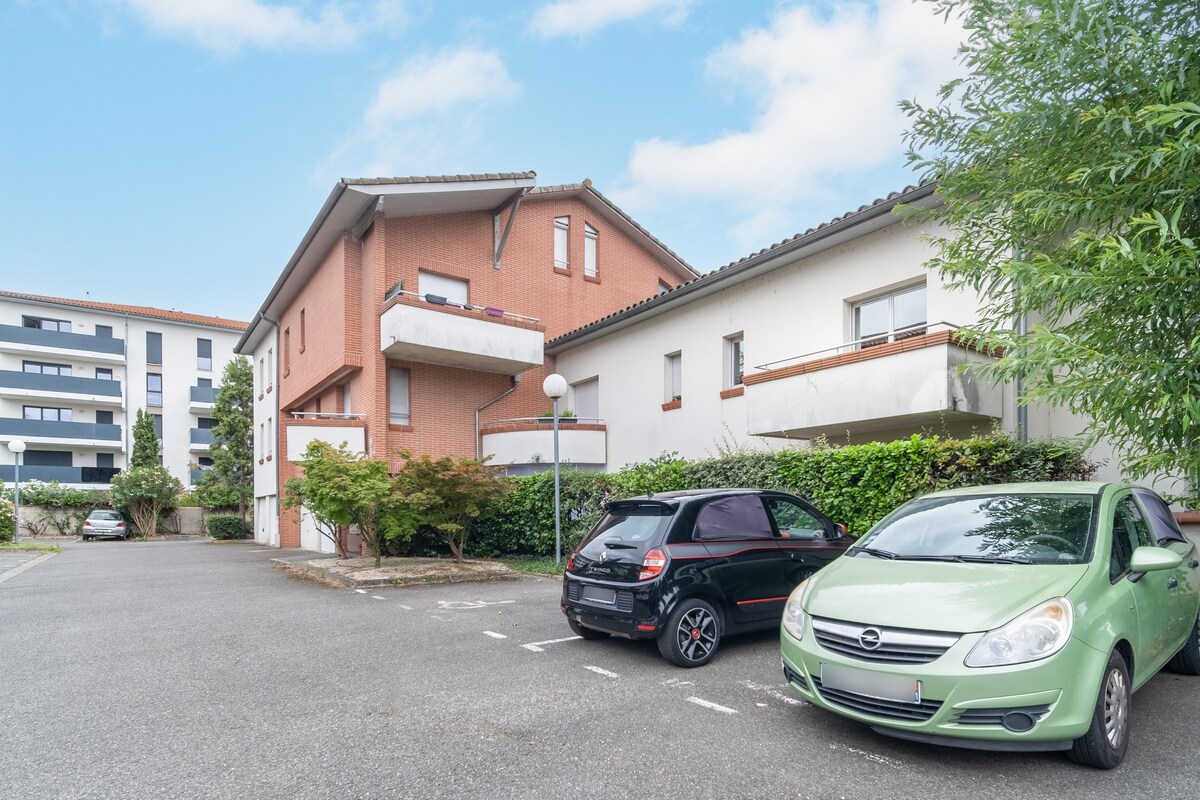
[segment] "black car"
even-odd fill
[[[599,639],[614,635],[630,638],[656,638],[662,655],[679,666],[694,667],[708,663],[726,634],[778,627],[788,594],[801,581],[844,552],[853,541],[843,526],[831,521],[803,499],[783,492],[746,489],[671,492],[610,502],[606,513],[567,561],[561,605],[572,631],[586,639]]]

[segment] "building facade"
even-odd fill
[[[132,447],[132,424],[139,408],[153,414],[160,438],[162,462],[185,487],[195,484],[207,463],[216,390],[246,323],[155,308],[0,292],[0,441],[23,440],[27,446],[22,459],[21,478],[89,488],[104,488],[116,472],[125,467]],[[15,463],[5,447],[0,453],[0,479],[10,484],[15,476]]]
[[[486,456],[516,472],[533,469],[549,454],[549,427],[538,419],[551,406],[540,385],[555,366],[543,351],[548,340],[697,276],[694,271],[587,183],[537,188],[534,172],[505,174],[341,181],[334,189],[236,348],[255,360],[256,434],[256,510],[279,509],[279,494],[310,441],[318,439],[402,464],[401,452]],[[572,462],[599,468],[606,462],[604,423],[583,398],[574,413],[573,442],[564,442]],[[328,551],[331,547],[297,511],[283,511],[274,530],[260,524],[255,536],[266,543]],[[506,453],[484,447],[488,430],[534,438],[537,452]]]

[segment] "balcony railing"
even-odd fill
[[[22,464],[20,471],[20,476],[22,483],[33,480],[49,483],[56,481],[61,484],[108,484],[120,470],[115,468],[95,467],[78,467],[27,465]],[[0,465],[0,479],[5,483],[7,488],[11,488],[16,478],[15,465]]]
[[[480,446],[482,455],[491,457],[491,463],[524,472],[539,468],[530,465],[553,465],[553,419],[549,417],[537,417],[491,421],[481,424]],[[607,461],[606,437],[607,427],[603,420],[598,418],[559,417],[559,438],[560,461],[584,468],[603,467]]]
[[[51,440],[71,440],[83,444],[91,442],[99,446],[110,444],[116,446],[121,442],[121,427],[116,424],[31,420],[16,418],[0,418],[0,436],[17,437],[28,440],[42,441]]]
[[[190,389],[190,402],[193,404],[215,404],[216,396],[218,389],[215,387],[208,387],[192,386]]]
[[[10,370],[0,370],[0,393],[9,396],[34,397],[47,394],[56,395],[73,395],[72,399],[109,404],[119,404],[122,396],[120,381],[72,376],[51,375]]]
[[[768,371],[800,363],[805,363],[823,358],[837,356],[852,352],[869,350],[871,348],[923,335],[927,333],[943,331],[958,332],[959,326],[944,321],[935,323],[922,323],[898,329],[887,334],[872,335],[831,347],[756,365],[754,369]]]
[[[21,326],[0,325],[0,344],[4,349],[13,350],[47,349],[77,351],[105,356],[104,361],[121,361],[124,355],[124,340],[115,338],[40,329]]]
[[[213,429],[203,428],[192,428],[190,431],[190,442],[194,445],[210,445],[214,442]]]

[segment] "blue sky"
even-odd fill
[[[755,2],[751,0],[491,0],[9,0],[0,6],[0,182],[0,289],[161,307],[247,320],[254,314],[338,178],[535,170],[540,186],[591,179],[598,188],[703,273],[916,181],[904,163],[899,98],[934,99],[937,86],[959,72],[954,56],[961,31],[935,16],[929,4],[897,0],[866,2]]]

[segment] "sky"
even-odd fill
[[[700,272],[710,271],[918,181],[904,160],[902,98],[934,102],[939,85],[962,73],[955,56],[962,29],[937,17],[931,3],[900,0],[760,2],[743,0],[0,0],[0,290],[157,307],[251,320],[339,178],[534,171],[541,187],[586,179]]]

